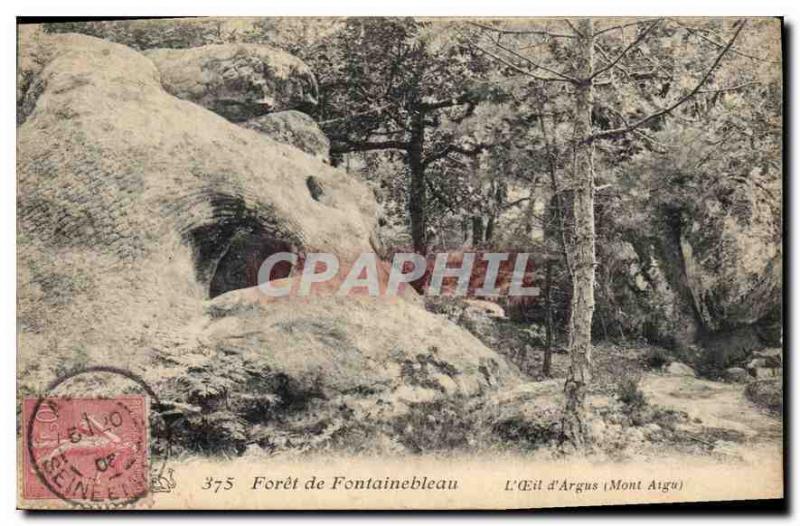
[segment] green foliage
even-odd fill
[[[186,372],[172,382],[169,409],[164,417],[174,421],[175,435],[181,439],[176,445],[187,450],[208,454],[224,453],[237,454],[244,450],[245,445],[255,440],[253,435],[259,427],[305,408],[313,399],[321,396],[315,379],[302,380],[288,377],[284,374],[275,372],[256,358],[247,358],[220,352],[202,364],[189,367]]]
[[[432,115],[426,124],[435,135],[438,128],[444,128],[448,112],[455,116],[470,111],[467,101],[474,103],[487,96],[486,89],[474,84],[471,77],[486,68],[486,64],[453,37],[453,33],[413,19],[388,18],[350,18],[340,29],[329,36],[313,55],[306,53],[302,54],[317,73],[323,98],[318,117],[326,133],[346,151],[355,144],[374,139],[406,141],[412,118],[427,106]],[[431,151],[439,151],[442,146],[433,137],[430,145]]]
[[[533,450],[548,445],[552,443],[560,438],[560,427],[557,421],[547,420],[537,421],[515,416],[495,423],[492,430],[499,438],[508,443],[524,449]]]
[[[174,433],[181,438],[181,445],[189,451],[207,454],[240,454],[244,451],[247,441],[245,422],[235,414],[229,411],[217,411],[207,414],[200,414],[188,415],[177,424],[178,433]]]
[[[504,98],[504,93],[485,77],[492,70],[486,58],[469,47],[457,30],[456,24],[424,22],[411,19],[387,18],[352,18],[325,39],[313,53],[302,55],[318,74],[321,97],[316,117],[331,141],[332,158],[336,163],[356,161],[367,178],[375,182],[379,200],[385,203],[385,223],[409,228],[415,248],[434,240],[458,246],[462,242],[449,243],[449,230],[461,231],[464,223],[473,216],[480,217],[480,231],[488,233],[492,230],[490,218],[496,216],[505,196],[503,179],[485,171],[476,171],[478,160],[495,140],[494,131],[482,124],[481,107]],[[480,242],[488,235],[481,233]]]
[[[646,404],[646,400],[644,394],[639,387],[639,378],[630,375],[621,377],[617,382],[615,394],[618,400],[624,404],[629,411],[636,411],[642,409]]]
[[[772,378],[752,381],[745,387],[745,394],[748,399],[754,403],[774,413],[781,413],[783,410],[783,399],[782,378]]]
[[[77,33],[89,35],[125,45],[138,50],[157,48],[182,48],[195,47],[210,44],[219,44],[233,40],[233,35],[226,31],[224,21],[217,19],[182,19],[165,21],[164,20],[143,20],[97,21],[50,23],[44,26],[46,31],[52,33]]]
[[[396,440],[412,452],[417,453],[440,451],[452,451],[466,448],[469,444],[470,438],[475,436],[477,429],[475,420],[462,413],[463,402],[458,400],[452,401],[438,400],[436,401],[413,404],[408,413],[400,417],[393,422],[393,434]]]
[[[674,360],[667,351],[660,347],[652,347],[647,352],[644,359],[646,365],[652,369],[660,369],[672,361]]]

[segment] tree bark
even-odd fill
[[[552,274],[553,262],[549,257],[546,262],[545,281],[544,296],[545,294],[545,319],[546,341],[542,372],[543,376],[547,377],[551,377],[551,368],[553,344],[554,337],[553,333],[554,331],[552,299]]]
[[[484,238],[485,243],[488,243],[492,241],[494,236],[496,223],[497,219],[497,214],[493,212],[488,218],[487,220]]]
[[[565,406],[562,421],[562,439],[577,447],[584,445],[587,437],[585,422],[585,405],[586,387],[591,378],[591,330],[594,307],[595,257],[594,192],[593,147],[591,143],[583,140],[591,136],[591,113],[593,101],[593,88],[591,80],[593,56],[593,23],[589,18],[578,21],[578,50],[575,76],[582,80],[575,86],[575,106],[572,156],[572,174],[575,187],[573,211],[574,217],[573,289],[569,327],[569,343],[570,365],[565,385]]]
[[[482,246],[484,239],[484,223],[482,215],[475,215],[471,217],[472,229],[472,235],[471,246],[475,248]]]
[[[411,130],[407,153],[410,178],[409,212],[413,249],[417,254],[426,254],[427,250],[426,215],[426,191],[424,154],[425,126],[424,120],[425,114],[421,111],[414,115]]]

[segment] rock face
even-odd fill
[[[273,54],[256,55],[252,48],[209,48],[152,54],[162,66],[161,73],[150,59],[126,47],[90,37],[64,34],[43,36],[20,44],[27,57],[27,86],[18,103],[27,110],[18,129],[18,298],[20,392],[40,392],[48,382],[77,367],[112,364],[140,375],[169,403],[183,409],[184,436],[209,436],[220,432],[238,445],[251,439],[244,431],[258,428],[263,435],[278,411],[286,418],[303,414],[309,403],[334,414],[340,397],[349,397],[351,410],[362,400],[402,413],[399,392],[408,391],[419,397],[456,397],[517,380],[516,370],[462,329],[408,301],[371,306],[328,298],[295,298],[266,305],[248,303],[242,290],[255,285],[259,262],[274,251],[329,251],[343,254],[370,251],[377,205],[365,184],[299,150],[242,127],[202,107],[167,93],[161,83],[213,107],[226,97],[240,96],[222,75],[230,61],[258,65],[254,55],[265,59],[264,71],[291,71],[296,61],[275,62]],[[218,405],[222,392],[240,394],[221,415]],[[192,420],[191,415],[212,412],[220,425],[206,430],[209,419]],[[308,178],[325,191],[314,196]],[[206,449],[190,439],[185,447]]]
[[[327,162],[329,158],[330,142],[318,125],[311,117],[299,111],[290,110],[265,115],[242,122],[242,126],[263,133],[277,141],[294,146],[307,153]]]
[[[778,348],[766,348],[752,353],[751,358],[746,367],[749,374],[756,378],[782,377],[783,372],[782,367],[782,349]]]
[[[779,180],[771,182],[778,188],[772,188],[765,177],[763,183],[725,204],[711,196],[697,202],[693,210],[669,215],[656,222],[657,235],[626,232],[625,236],[633,242],[614,242],[601,249],[600,260],[605,262],[600,283],[609,283],[601,298],[613,298],[609,305],[602,304],[598,319],[613,320],[627,336],[638,335],[658,344],[686,350],[695,345],[704,347],[708,359],[718,371],[742,363],[753,352],[766,346],[779,346],[782,342],[782,291],[780,201],[775,196],[780,194]]]
[[[780,413],[783,409],[783,383],[781,378],[770,378],[757,380],[749,383],[745,390],[745,394],[750,401],[775,413]]]
[[[782,283],[780,200],[768,188],[754,187],[748,195],[732,203],[725,204],[716,199],[706,199],[701,204],[700,209],[684,227],[681,238],[681,250],[684,267],[698,315],[707,330],[716,331],[744,325],[752,325],[779,315],[781,309]]]
[[[763,359],[766,366],[769,367],[783,367],[782,358],[783,352],[781,348],[764,348],[752,354],[755,359]]]
[[[251,288],[231,292],[214,299],[209,306],[213,319],[204,333],[205,343],[226,355],[252,353],[264,368],[304,383],[306,391],[317,390],[320,396],[327,398],[343,393],[366,392],[399,397],[401,392],[423,391],[433,399],[455,395],[470,396],[478,394],[514,376],[509,366],[468,332],[429,313],[412,302],[394,298],[349,298],[323,297],[302,301],[293,299],[267,303],[255,301],[247,296],[255,294]]]
[[[692,368],[685,364],[680,362],[672,362],[664,368],[665,373],[672,376],[683,376],[696,377],[696,373]]]
[[[725,370],[723,374],[723,379],[729,382],[734,383],[746,383],[749,379],[747,371],[743,368],[733,367]]]
[[[708,351],[713,362],[722,368],[745,363],[750,354],[766,345],[774,347],[782,345],[782,254],[780,178],[768,178],[765,174],[753,173],[753,185],[739,184],[731,194],[707,196],[697,203],[692,213],[682,215],[679,228],[680,262],[690,293],[691,306],[701,327],[700,342]]]
[[[596,324],[606,319],[611,326],[604,329],[596,327],[595,332],[604,336],[608,333],[616,338],[642,337],[653,343],[670,347],[685,347],[693,343],[698,336],[699,326],[689,302],[690,296],[686,287],[682,287],[679,265],[664,262],[664,250],[643,238],[635,245],[629,242],[617,241],[601,247],[600,260],[605,262],[604,271],[610,282],[602,298],[614,298],[598,313]]]
[[[317,104],[317,84],[312,72],[304,63],[295,57],[270,46],[255,44],[223,44],[184,49],[157,49],[144,52],[160,71],[162,85],[167,92],[177,97],[197,103],[235,122],[244,121],[267,113],[294,109],[307,110]]]

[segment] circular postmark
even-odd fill
[[[97,509],[125,507],[134,503],[151,492],[151,480],[162,479],[169,448],[162,450],[162,461],[156,466],[150,466],[150,404],[160,406],[158,398],[150,387],[137,375],[115,367],[90,367],[64,376],[51,383],[42,397],[24,399],[23,407],[25,450],[25,464],[24,493],[26,498],[57,498],[76,507]],[[102,376],[115,376],[124,383],[133,384],[133,389],[124,389],[126,394],[107,396],[73,394],[67,386],[71,381],[102,381]]]

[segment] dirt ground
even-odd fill
[[[606,453],[610,450],[609,443],[619,442],[620,456],[661,458],[672,455],[708,455],[723,461],[756,462],[765,455],[781,455],[783,440],[783,424],[780,416],[754,403],[745,396],[746,384],[715,381],[697,377],[671,375],[647,365],[646,357],[651,347],[627,347],[602,343],[594,348],[595,376],[589,389],[588,403],[592,414],[592,434],[599,449]],[[554,378],[530,384],[531,403],[547,403],[554,411],[561,402],[563,381],[570,361],[567,354],[554,354],[552,368]],[[633,411],[620,401],[619,382],[624,378],[632,379],[642,396],[644,410]],[[538,365],[542,360],[534,358]]]
[[[685,412],[690,416],[690,423],[687,427],[688,432],[698,432],[704,435],[706,448],[717,453],[748,460],[756,460],[761,449],[782,448],[783,428],[781,418],[771,414],[746,398],[744,394],[744,385],[719,382],[696,378],[647,374],[640,383],[641,389],[650,404]]]

